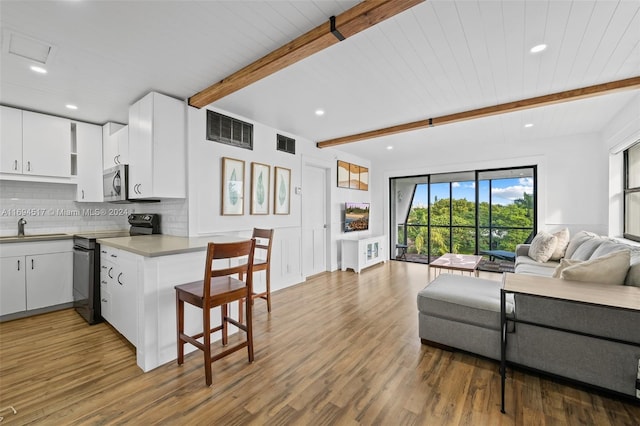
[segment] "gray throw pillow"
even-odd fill
[[[574,235],[570,240],[565,252],[565,257],[571,258],[576,249],[585,242],[597,236],[597,234],[587,231],[580,231]]]
[[[567,280],[599,283],[615,285],[623,285],[630,265],[630,250],[620,250],[597,258],[575,264],[567,267],[561,271],[560,278]]]
[[[545,262],[549,260],[554,251],[557,244],[557,237],[547,232],[541,231],[536,235],[532,241],[528,252],[528,256],[538,262]]]
[[[580,260],[585,261],[590,259],[595,251],[605,240],[603,238],[598,237],[589,240],[580,245],[570,257],[572,259]]]

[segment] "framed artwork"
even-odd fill
[[[359,180],[359,189],[367,191],[368,189],[368,168],[366,167],[362,167],[361,165],[360,169]]]
[[[360,173],[360,166],[354,164],[350,164],[349,171],[350,171],[349,184],[349,188],[354,189],[359,189]]]
[[[244,171],[245,161],[224,157],[222,159],[222,202],[221,215],[244,215]]]
[[[349,168],[350,164],[346,162],[338,160],[337,163],[338,174],[337,179],[337,186],[343,188],[349,188],[350,170]]]
[[[251,165],[251,203],[250,214],[255,215],[265,215],[269,213],[270,168],[270,166],[262,163],[252,162]]]
[[[290,214],[290,189],[291,173],[290,169],[279,167],[274,167],[275,172],[274,199],[274,214],[281,214],[285,215]]]

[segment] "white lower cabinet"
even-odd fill
[[[343,239],[341,242],[342,255],[341,253],[341,270],[346,271],[348,267],[352,269],[358,274],[362,269],[387,260],[383,252],[385,252],[386,240],[386,236],[377,236],[375,237],[369,237],[355,240],[349,239]]]
[[[100,252],[101,264],[100,280],[102,317],[108,322],[133,345],[137,344],[137,297],[136,293],[137,279],[137,261],[131,254],[117,249],[101,246]]]
[[[71,239],[54,242],[11,243],[1,245],[0,269],[0,316],[10,314],[65,304],[73,302],[73,253]]]

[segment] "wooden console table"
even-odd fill
[[[500,309],[501,323],[501,363],[500,367],[501,381],[501,412],[505,413],[506,350],[507,337],[506,293],[521,294],[606,307],[616,309],[640,311],[640,287],[580,282],[522,274],[504,273],[503,278],[503,286],[501,290],[501,305]],[[546,328],[551,328],[569,333],[587,335],[587,334],[565,329],[560,325],[552,327],[548,325],[528,322],[528,324]],[[617,341],[601,336],[591,336],[599,339]],[[518,321],[517,316],[508,320],[516,323],[525,321]],[[637,345],[637,343],[628,342],[628,344]]]

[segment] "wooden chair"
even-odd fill
[[[188,342],[204,352],[205,377],[207,386],[211,386],[212,381],[211,363],[245,347],[248,349],[248,359],[251,363],[254,358],[252,324],[252,308],[251,304],[253,263],[255,245],[255,239],[233,243],[208,243],[204,280],[175,286],[176,294],[177,340],[177,361],[180,366],[184,361],[184,344]],[[226,346],[228,342],[228,323],[234,325],[246,333],[246,340],[211,357],[211,333],[222,330],[222,345]],[[185,302],[202,309],[203,331],[191,336],[184,333],[184,306]],[[228,316],[228,304],[237,300],[244,300],[246,307],[246,325],[239,322]],[[221,309],[221,325],[211,328],[210,309],[219,305]],[[220,259],[229,259],[229,266],[219,269],[213,269],[213,262]],[[234,278],[237,273],[239,278]],[[242,280],[245,275],[246,281]]]
[[[252,238],[256,239],[256,256],[254,257],[253,272],[265,270],[266,272],[266,287],[265,291],[258,293],[252,292],[252,300],[259,298],[266,300],[268,312],[271,312],[270,271],[270,262],[274,231],[273,229],[262,229],[254,228]],[[242,320],[242,308],[240,304],[240,320]]]

